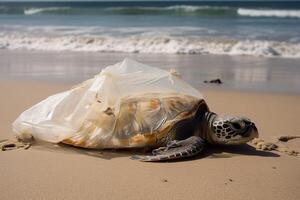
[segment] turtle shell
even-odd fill
[[[98,149],[112,148],[149,147],[164,143],[168,133],[171,129],[178,121],[194,116],[197,109],[197,105],[199,101],[196,97],[174,93],[165,94],[165,93],[149,93],[139,95],[129,96],[122,98],[118,108],[108,107],[104,110],[97,112],[96,116],[91,117],[85,120],[82,126],[76,135],[62,141],[63,143],[86,148],[100,148]],[[95,106],[102,103],[97,102]]]

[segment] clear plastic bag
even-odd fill
[[[156,68],[151,67],[129,59],[125,59],[124,61],[107,67],[94,77],[67,91],[53,95],[44,100],[25,111],[17,118],[13,124],[13,129],[19,138],[24,139],[32,137],[36,139],[56,143],[68,140],[68,138],[82,138],[89,134],[90,139],[99,140],[100,137],[104,141],[112,140],[122,99],[129,96],[134,96],[143,95],[148,93],[167,94],[172,93],[192,96],[198,99],[202,99],[200,92],[189,85],[180,78],[177,73],[172,73]],[[97,129],[92,127],[97,126]]]

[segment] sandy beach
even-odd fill
[[[160,163],[143,163],[128,159],[134,153],[121,151],[88,151],[71,147],[46,145],[47,146],[34,146],[27,150],[20,150],[0,152],[1,163],[0,168],[0,199],[201,199],[247,199],[297,200],[300,196],[300,173],[299,169],[300,157],[290,156],[283,153],[257,151],[252,146],[226,147],[211,147],[202,154],[194,159],[176,162]],[[300,135],[298,119],[300,96],[298,95],[249,92],[223,91],[211,89],[201,90],[211,109],[218,113],[247,116],[255,121],[259,130],[261,138],[270,141],[281,135]],[[1,98],[0,113],[1,128],[0,133],[0,141],[14,137],[10,124],[25,109],[50,95],[70,88],[71,84],[50,83],[31,81],[6,81],[0,83]],[[300,151],[300,139],[294,139],[285,144],[291,149]]]
[[[103,200],[300,200],[300,128],[299,124],[300,98],[300,1],[268,0],[251,1],[245,0],[189,0],[158,0],[154,1],[142,0],[0,0],[0,200],[50,200],[54,199],[75,200],[89,199]],[[200,100],[202,94],[211,111],[221,115],[247,117],[253,121],[258,130],[259,138],[275,148],[271,150],[261,150],[253,141],[243,145],[235,146],[206,145],[201,154],[191,158],[164,162],[140,162],[129,158],[134,155],[151,155],[145,149],[93,150],[73,147],[69,145],[37,142],[28,148],[2,149],[3,145],[16,140],[12,125],[21,113],[51,95],[65,91],[98,74],[106,67],[124,61],[117,73],[110,68],[99,77],[86,93],[83,85],[72,94],[72,103],[65,101],[53,112],[43,108],[41,114],[48,117],[42,128],[33,129],[42,137],[35,135],[36,139],[63,141],[69,144],[73,142],[69,134],[82,131],[82,135],[76,135],[77,144],[87,147],[127,147],[131,145],[156,144],[157,139],[164,138],[165,130],[157,137],[150,134],[136,134],[134,138],[128,136],[137,130],[154,130],[171,117],[186,116],[181,111],[194,103],[185,103],[169,98],[166,103],[153,99],[139,103],[129,98],[122,105],[127,105],[118,110],[116,97],[130,97],[136,91],[150,92],[155,96],[163,90],[173,94],[179,90],[182,94],[189,95]],[[254,125],[245,118],[231,118],[231,124],[216,122],[213,114],[206,114],[206,118],[217,133],[225,129],[218,137],[223,138],[223,143],[245,141],[257,134]],[[201,139],[193,137],[188,144],[192,153],[197,153],[202,148]],[[169,71],[172,75],[159,70],[137,66],[128,59]],[[25,134],[30,123],[20,123],[14,129]],[[184,126],[175,129],[190,132],[187,127],[191,121],[184,120]],[[118,82],[104,89],[96,86],[104,82],[108,84],[114,81]],[[277,139],[282,136],[296,136],[285,142]],[[34,114],[33,124],[44,116]],[[196,90],[181,82],[179,76]],[[186,156],[185,151],[174,156]],[[83,97],[85,101],[73,101],[79,98]],[[162,105],[169,109],[157,109]],[[207,133],[203,138],[211,140]],[[115,131],[112,138],[109,130]],[[200,129],[206,129],[201,122]],[[148,99],[147,93],[142,99]],[[111,129],[113,124],[119,125]],[[10,148],[18,147],[11,144]],[[62,97],[65,93],[54,98]]]

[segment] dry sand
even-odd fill
[[[285,200],[295,200],[300,199],[300,157],[289,156],[282,153],[257,151],[248,146],[221,148],[220,147],[208,150],[195,159],[178,162],[162,163],[145,163],[134,161],[129,159],[131,152],[89,151],[68,147],[46,147],[36,146],[26,150],[20,150],[0,152],[0,199],[131,199],[205,199],[256,200],[260,199]],[[238,92],[206,90],[203,92],[211,109],[216,112],[247,116],[256,122],[261,137],[268,140],[280,135],[300,135],[299,121],[300,105],[300,96],[292,95]],[[35,82],[1,81],[0,86],[0,140],[14,137],[10,125],[16,117],[27,108],[54,93],[68,89],[70,85],[51,84]],[[300,150],[300,139],[295,139],[286,143],[291,149]]]

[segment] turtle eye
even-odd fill
[[[244,128],[245,126],[245,124],[241,122],[232,122],[232,127],[236,130],[240,130]]]

